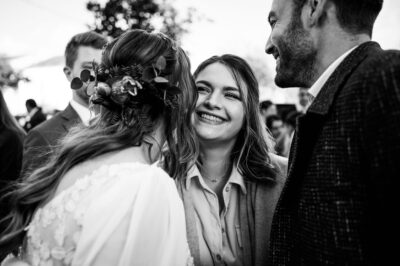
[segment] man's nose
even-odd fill
[[[265,52],[268,54],[273,54],[274,48],[274,47],[271,40],[271,35],[269,35],[265,48]]]

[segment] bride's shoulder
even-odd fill
[[[173,182],[172,178],[162,169],[155,164],[150,165],[142,162],[112,162],[105,160],[97,160],[95,161],[90,161],[77,166],[71,169],[63,178],[57,190],[56,194],[85,181],[89,182],[93,181],[95,183],[107,183],[111,182],[115,185],[119,184],[122,186],[138,182],[153,183],[159,183],[157,182],[166,183]]]

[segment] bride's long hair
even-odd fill
[[[53,197],[62,177],[72,168],[80,163],[104,154],[134,146],[138,146],[147,141],[146,136],[151,135],[158,125],[158,121],[163,120],[165,125],[165,134],[168,146],[168,154],[165,158],[164,167],[171,177],[185,176],[189,164],[193,162],[197,152],[195,136],[190,124],[190,118],[197,96],[194,89],[194,82],[190,72],[190,62],[183,50],[177,46],[173,41],[164,35],[156,33],[150,33],[140,30],[134,30],[125,33],[107,45],[103,53],[102,66],[109,69],[116,67],[139,65],[144,68],[156,65],[159,58],[162,57],[163,70],[158,74],[180,89],[181,93],[178,97],[174,96],[176,105],[166,104],[171,96],[167,94],[162,98],[151,95],[143,84],[142,96],[119,99],[108,97],[101,99],[100,112],[95,122],[87,127],[81,126],[71,129],[69,133],[61,142],[52,155],[50,161],[15,185],[13,192],[8,195],[8,199],[12,202],[12,211],[3,221],[9,225],[1,235],[0,242],[0,252],[5,253],[15,250],[21,245],[25,235],[24,229],[29,224],[36,209]]]

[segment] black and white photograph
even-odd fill
[[[395,182],[400,176],[400,2],[395,0],[22,0],[0,0],[0,266],[316,266],[395,265],[397,260],[397,188]]]

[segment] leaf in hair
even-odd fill
[[[154,78],[154,82],[159,83],[168,83],[169,82],[166,78],[162,77],[158,76],[160,77],[156,77]]]
[[[84,70],[80,73],[80,78],[82,81],[83,82],[87,82],[91,79],[90,78],[91,75],[89,70],[86,69]]]
[[[142,79],[147,82],[151,82],[156,76],[154,72],[154,71],[153,67],[149,66],[150,67],[146,67],[143,72]]]
[[[83,84],[82,80],[78,77],[75,77],[71,82],[71,87],[73,90],[77,90],[82,88]]]

